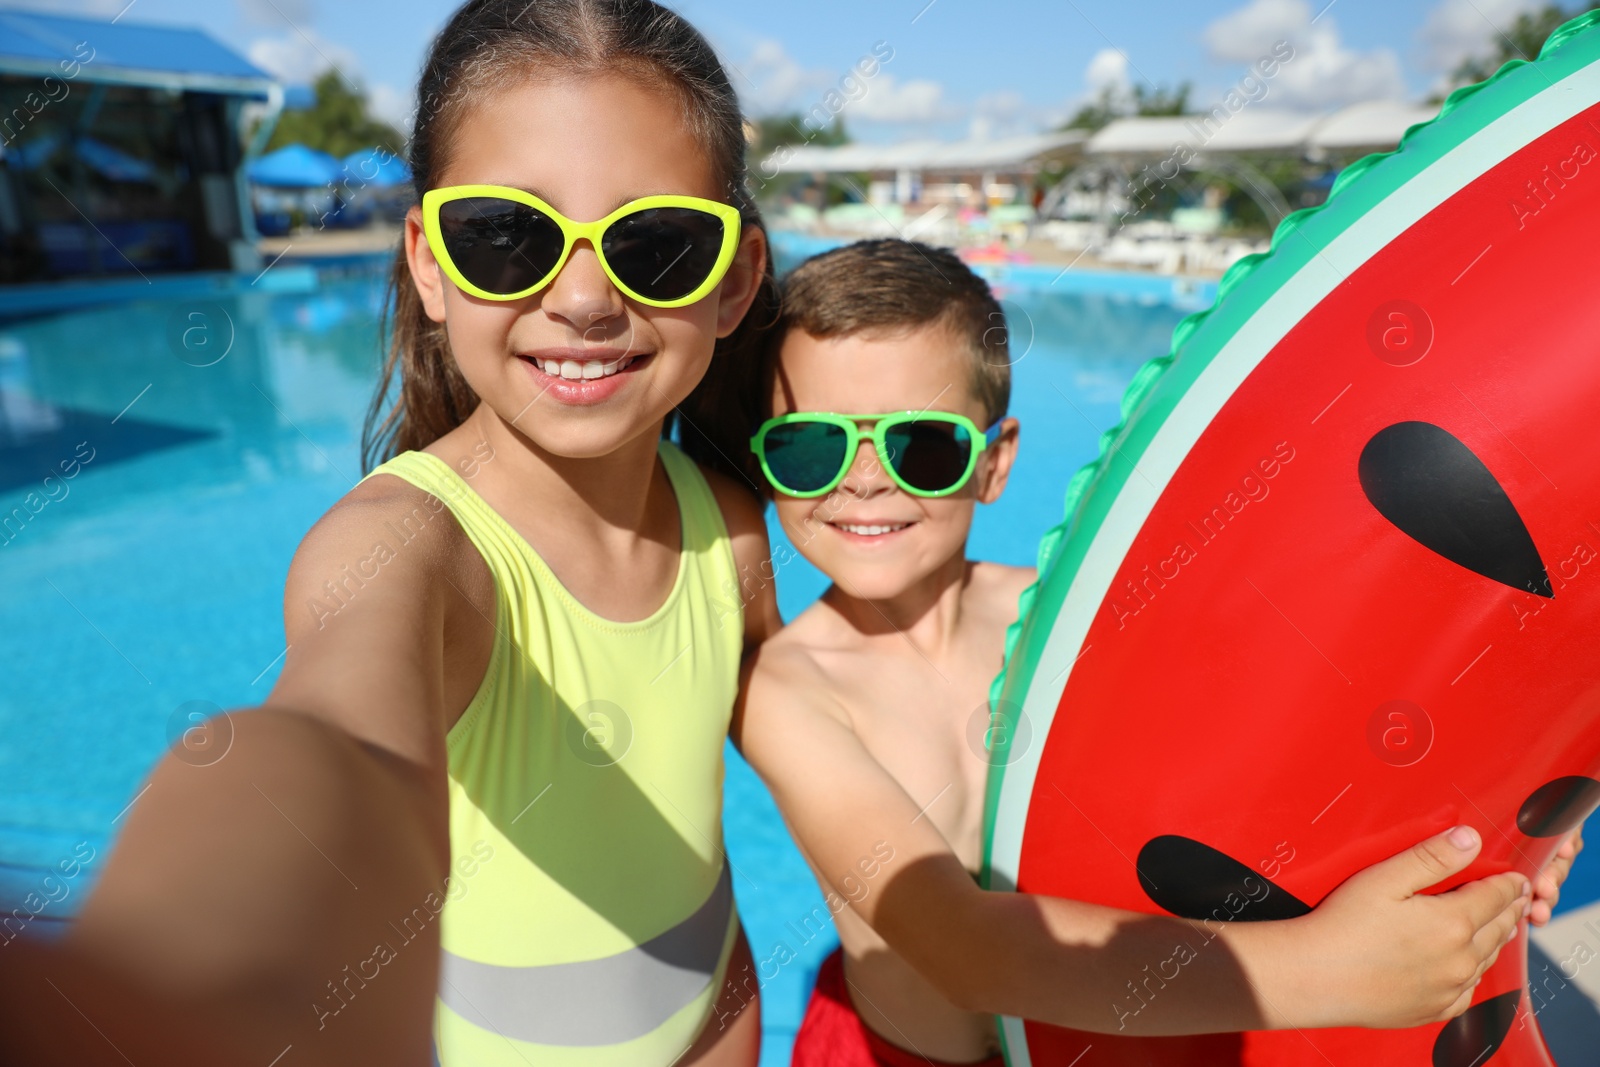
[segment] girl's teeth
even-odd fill
[[[568,380],[591,380],[611,376],[626,368],[632,361],[632,357],[623,357],[610,362],[565,360],[535,360],[537,366],[545,373]]]
[[[846,524],[840,523],[840,528],[851,533],[864,536],[877,536],[898,531],[904,529],[907,524],[889,525],[873,525],[869,526]]]

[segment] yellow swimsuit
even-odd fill
[[[397,476],[443,500],[484,559],[496,581],[498,613],[492,657],[480,689],[447,737],[452,874],[440,917],[444,962],[436,1008],[435,1035],[442,1067],[669,1065],[706,1025],[738,927],[720,832],[723,747],[737,685],[744,626],[731,543],[711,490],[693,462],[668,441],[658,451],[676,495],[683,532],[677,580],[664,604],[646,620],[619,623],[599,617],[574,600],[532,548],[446,462],[422,451],[404,453],[373,471]]]

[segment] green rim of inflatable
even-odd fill
[[[1063,521],[1045,533],[1038,550],[1038,578],[1019,597],[1019,614],[1006,633],[1004,666],[990,688],[990,703],[1000,714],[987,786],[984,831],[984,884],[990,888],[998,804],[1011,757],[1010,748],[1018,733],[1016,719],[1040,661],[1049,633],[1072,582],[1054,577],[1058,567],[1068,579],[1076,575],[1111,506],[1177,402],[1222,349],[1283,285],[1381,202],[1475,134],[1564,77],[1600,59],[1600,31],[1575,41],[1600,23],[1600,9],[1572,18],[1550,36],[1535,61],[1509,61],[1487,80],[1451,92],[1436,118],[1409,128],[1394,151],[1366,156],[1342,170],[1323,206],[1293,212],[1276,227],[1269,252],[1245,257],[1223,274],[1213,306],[1183,319],[1175,328],[1169,352],[1140,366],[1120,403],[1122,421],[1100,436],[1098,457],[1075,472],[1066,489]],[[1043,735],[1030,741],[1043,746]]]

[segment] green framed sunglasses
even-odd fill
[[[971,477],[982,451],[1000,436],[1001,419],[984,432],[970,419],[959,414],[930,411],[908,411],[892,413],[851,415],[819,412],[799,412],[778,416],[764,422],[749,442],[769,483],[781,494],[810,499],[828,494],[844,480],[863,440],[870,439],[886,471],[901,489],[918,497],[944,497],[959,491]],[[863,430],[858,423],[873,422],[871,430]]]
[[[458,185],[427,190],[422,199],[423,228],[431,251],[447,275],[462,290],[485,300],[507,301],[525,298],[548,286],[568,260],[578,240],[589,240],[606,275],[621,292],[640,303],[661,308],[681,307],[705,298],[726,275],[740,241],[741,219],[737,207],[687,195],[655,195],[632,201],[594,222],[574,222],[537,197],[521,189],[491,185]]]

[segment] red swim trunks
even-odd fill
[[[794,1044],[791,1067],[930,1067],[952,1067],[891,1044],[866,1026],[859,1017],[849,997],[843,971],[842,949],[837,949],[821,964],[813,992]],[[997,1056],[961,1067],[1004,1067],[1003,1057]]]

